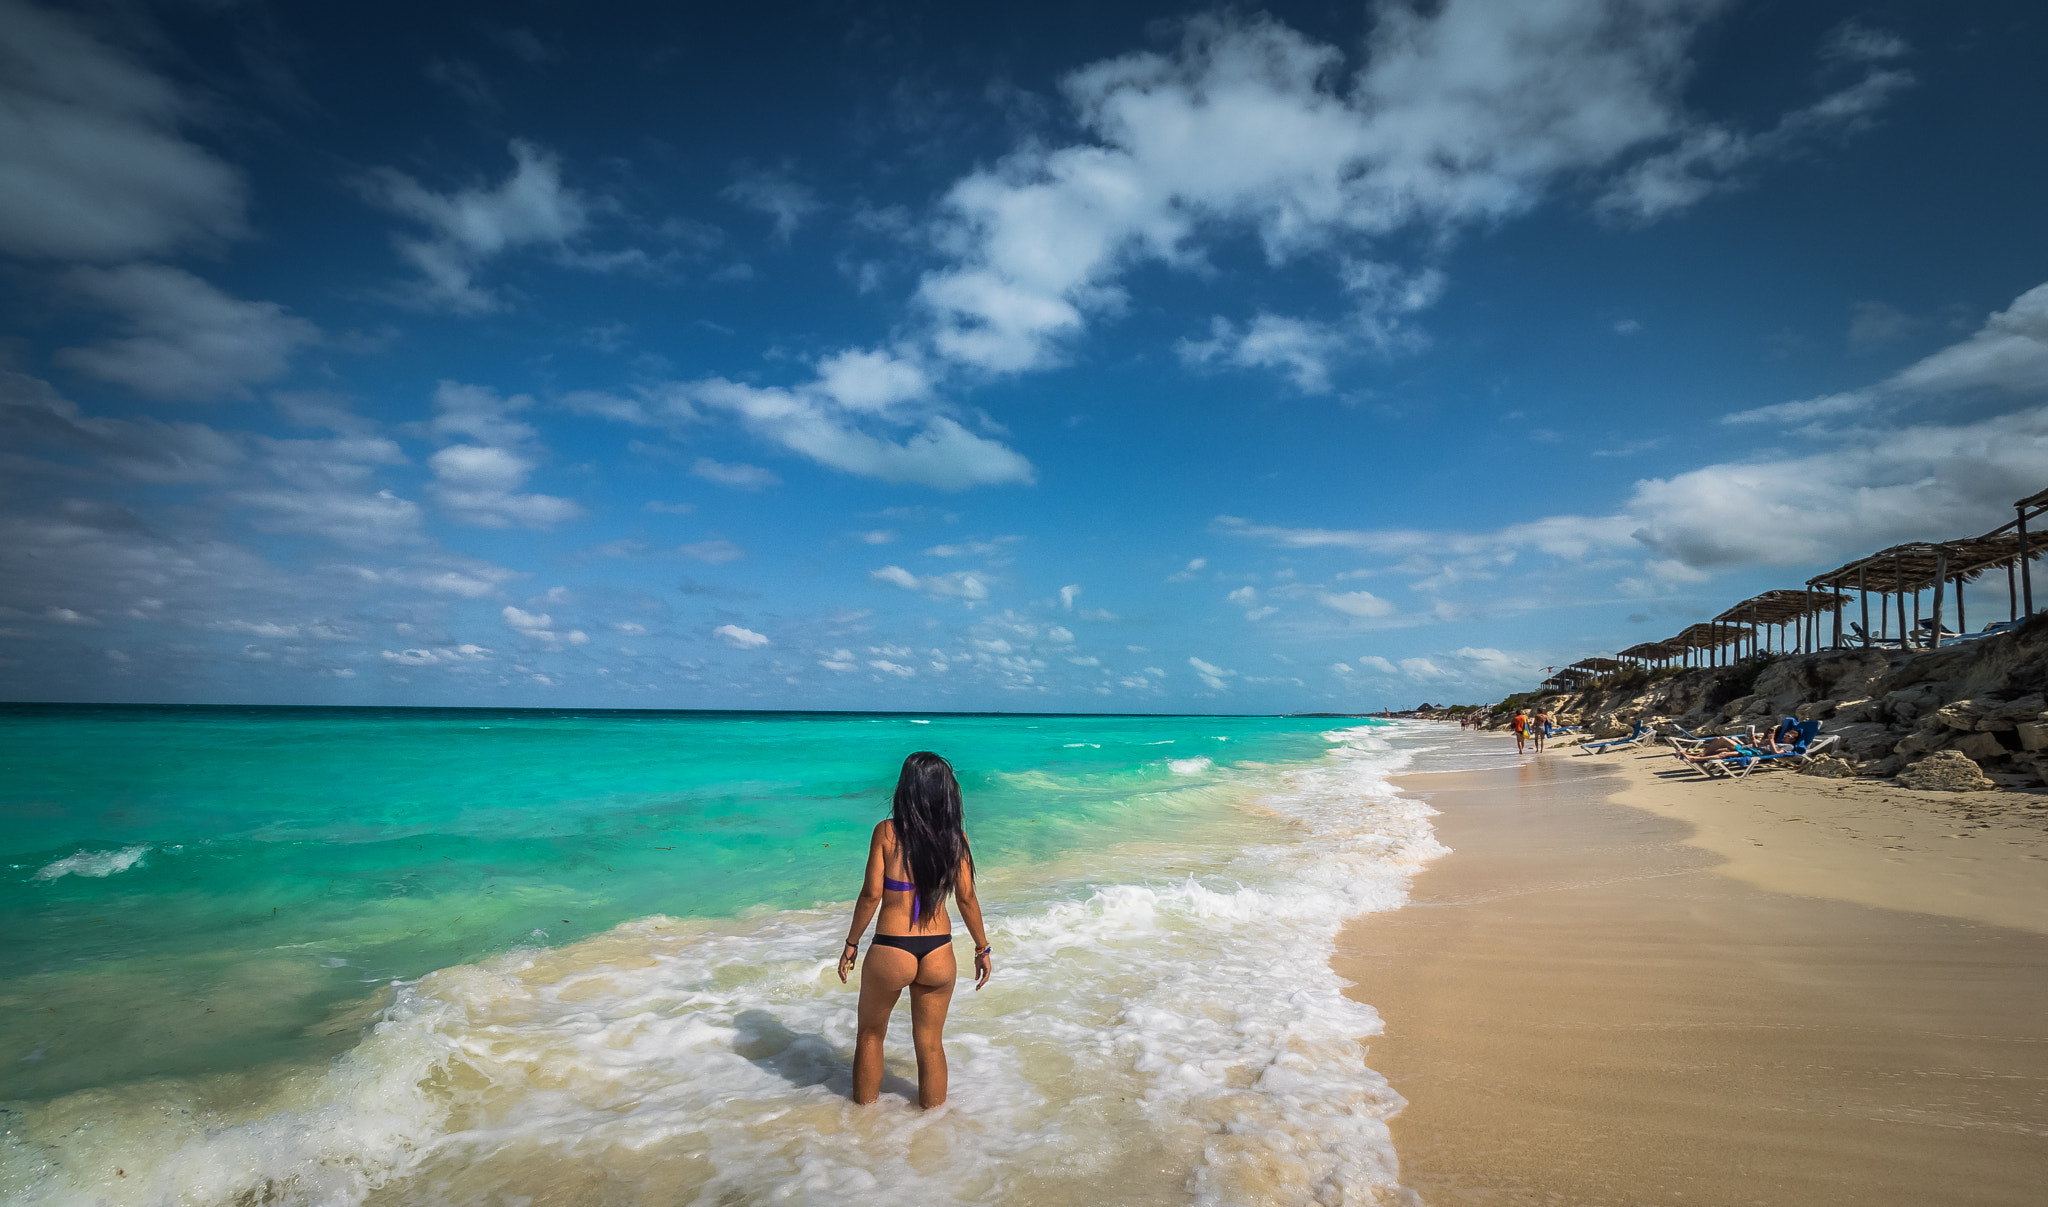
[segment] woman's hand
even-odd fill
[[[858,949],[854,943],[847,943],[844,948],[837,969],[840,980],[845,983],[857,957]]]
[[[979,991],[988,981],[993,972],[992,953],[982,950],[978,950],[975,956],[975,977],[974,990]]]

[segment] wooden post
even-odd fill
[[[1946,577],[1946,559],[1945,550],[1937,550],[1932,605],[1932,616],[1933,624],[1931,642],[1933,648],[1939,648],[1941,640],[1942,628],[1944,586]]]
[[[1895,581],[1899,588],[1895,595],[1901,631],[1901,651],[1911,648],[1911,639],[1912,635],[1908,629],[1902,565],[1902,557],[1895,554]]]
[[[1969,631],[1967,625],[1964,595],[1965,575],[1958,575],[1955,579],[1955,598],[1959,633],[1967,635]]]
[[[1871,643],[1869,631],[1870,619],[1865,571],[1865,566],[1858,565],[1857,587],[1861,602],[1863,642],[1864,648],[1869,648]]]
[[[2029,547],[2026,523],[2027,519],[2025,506],[2016,507],[2018,518],[2017,527],[2019,546],[2019,566],[2022,589],[2022,600],[2026,616],[2032,617],[2032,604]]]
[[[2009,613],[2009,620],[2018,620],[2018,609],[2015,567],[2013,563],[2008,563]]]

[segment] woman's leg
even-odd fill
[[[943,1045],[943,1029],[958,973],[951,943],[931,951],[920,963],[915,980],[910,984],[913,1042],[918,1068],[920,1106],[927,1108],[937,1107],[946,1101],[948,1090],[948,1071]]]
[[[862,967],[857,1020],[857,1034],[853,1073],[853,1101],[862,1104],[873,1103],[878,1096],[883,1072],[883,1048],[890,1017],[903,989],[919,974],[919,962],[907,952],[895,947],[871,945]]]

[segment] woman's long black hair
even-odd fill
[[[962,860],[971,859],[962,825],[962,797],[953,769],[943,757],[928,751],[918,751],[905,758],[894,797],[892,819],[903,862],[916,889],[920,915],[930,915],[955,888]]]

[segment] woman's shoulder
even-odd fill
[[[884,818],[875,825],[871,833],[875,840],[894,843],[895,835],[893,818]]]

